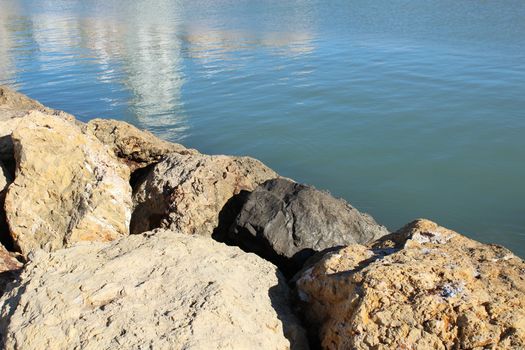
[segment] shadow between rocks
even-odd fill
[[[278,280],[278,284],[270,288],[268,292],[272,306],[276,312],[278,319],[282,322],[284,335],[290,342],[290,350],[297,350],[318,349],[315,342],[315,339],[310,339],[299,317],[296,316],[296,312],[293,308],[292,296],[284,277],[278,270],[276,274]]]
[[[18,306],[21,298],[25,291],[26,287],[25,285],[20,286],[15,295],[8,299],[3,303],[3,307],[8,309],[8,313],[4,317],[0,319],[0,348],[4,350],[5,344],[5,339],[4,332],[9,325],[10,321]],[[7,271],[0,273],[0,297],[6,292],[11,289],[8,284],[15,282],[19,277],[22,271],[22,268],[15,270]]]

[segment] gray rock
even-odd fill
[[[249,195],[228,233],[227,242],[237,245],[246,250],[257,254],[277,264],[287,275],[291,275],[299,270],[305,261],[316,252],[332,247],[354,243],[366,243],[374,240],[388,233],[386,228],[377,224],[372,217],[357,210],[343,200],[334,198],[329,194],[308,186],[296,183],[286,179],[279,178],[270,180],[259,186]]]

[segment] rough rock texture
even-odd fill
[[[306,259],[315,253],[331,247],[345,245],[353,243],[367,243],[387,234],[386,228],[377,224],[371,216],[361,213],[343,200],[334,198],[329,194],[301,184],[296,183],[287,179],[280,178],[270,180],[259,186],[249,195],[229,232],[228,239],[233,243],[240,246],[244,249],[255,253],[277,264],[282,270],[293,274],[302,267]]]
[[[229,247],[204,237],[183,235],[173,232],[159,231],[155,233],[131,236],[109,243],[82,243],[70,248],[49,253],[39,252],[25,268],[17,285],[6,293],[0,301],[0,334],[4,334],[4,349],[286,349],[290,347],[290,338],[297,349],[305,348],[304,333],[288,306],[288,288],[273,265],[254,255],[244,253],[236,247]]]
[[[97,137],[103,143],[110,147],[116,155],[130,166],[131,171],[138,169],[159,161],[167,154],[172,153],[193,154],[198,152],[188,149],[181,145],[164,141],[156,137],[149,132],[140,130],[129,124],[121,121],[98,119],[93,119],[83,127],[84,131]]]
[[[521,349],[525,348],[525,262],[503,247],[476,242],[427,220],[419,220],[408,225],[397,233],[386,237],[372,246],[352,245],[326,255],[321,261],[301,274],[297,282],[297,290],[307,309],[308,318],[315,324],[320,325],[320,336],[323,347],[329,349]]]
[[[0,107],[18,110],[31,110],[35,109],[38,110],[42,110],[47,109],[43,105],[36,101],[20,93],[19,93],[8,87],[0,84]]]
[[[47,114],[55,115],[60,118],[71,122],[76,123],[75,118],[71,115],[62,111],[56,110],[46,107],[34,100],[5,86],[0,85],[0,160],[11,161],[13,156],[13,144],[10,136],[12,132],[23,120],[30,110],[37,110]]]
[[[22,263],[17,259],[17,255],[6,250],[4,246],[0,245],[0,296],[2,295],[6,287],[7,283],[13,281],[22,265]]]
[[[135,208],[131,225],[131,233],[137,233],[144,232],[157,227],[171,228],[183,233],[192,234],[210,235],[219,224],[219,213],[223,214],[226,203],[243,190],[251,191],[259,184],[271,178],[277,177],[276,173],[257,160],[247,157],[211,156],[199,154],[190,155],[172,154],[156,165],[137,187],[133,197]]]
[[[6,196],[5,209],[12,237],[21,253],[25,255],[31,250],[36,248],[53,249],[59,248],[70,243],[85,240],[111,240],[129,233],[129,223],[131,215],[131,189],[129,183],[129,169],[118,161],[111,152],[93,137],[85,135],[75,125],[56,117],[33,111],[12,134],[15,147],[15,156],[17,165],[15,181],[10,185]]]

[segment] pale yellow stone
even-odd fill
[[[78,241],[89,240],[108,241],[128,234],[131,214],[131,189],[129,183],[129,169],[118,161],[110,151],[93,137],[82,133],[76,125],[55,116],[34,111],[25,117],[12,134],[17,165],[15,179],[9,188],[6,197],[5,209],[11,234],[20,251],[26,256],[33,249],[54,250]]]

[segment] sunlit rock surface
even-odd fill
[[[243,253],[240,249],[215,242],[207,237],[183,235],[176,232],[159,231],[142,235],[132,235],[110,243],[84,242],[70,248],[49,253],[39,252],[25,269],[20,280],[0,301],[0,334],[4,334],[5,349],[258,349],[307,349],[304,333],[289,307],[287,284],[272,264],[252,254]]]
[[[167,142],[156,137],[147,131],[140,130],[133,126],[125,122],[115,120],[99,119],[93,119],[86,124],[83,128],[86,133],[91,134],[98,138],[101,142],[111,148],[117,157],[122,160],[130,167],[131,171],[138,169],[159,161],[165,156],[171,153],[178,153],[187,154],[198,153],[194,150],[190,150],[179,144]]]
[[[118,161],[110,151],[93,137],[84,134],[73,123],[33,110],[12,133],[15,150],[16,168],[16,177],[8,189],[5,202],[5,209],[11,235],[17,247],[25,256],[33,249],[53,250],[82,240],[111,240],[129,233],[129,225],[131,214],[131,188],[129,184],[129,169]]]
[[[172,154],[164,160],[157,164],[136,188],[133,198],[135,209],[131,225],[131,233],[140,233],[158,227],[171,228],[183,233],[192,234],[211,235],[220,223],[220,215],[228,201],[243,190],[250,191],[263,182],[279,175],[259,161],[248,157],[214,156],[198,154],[185,155],[179,154]]]
[[[503,247],[479,243],[427,220],[419,220],[408,225],[403,229],[371,246],[353,245],[328,254],[318,263],[302,272],[298,277],[297,290],[310,323],[319,329],[319,335],[323,348],[330,349],[456,349],[490,348],[499,349],[520,349],[525,347],[525,262]]]

